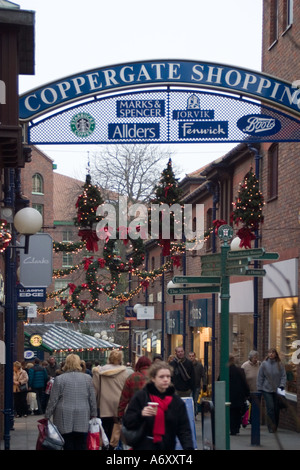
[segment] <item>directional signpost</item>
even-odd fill
[[[267,253],[263,248],[247,249],[243,249],[231,252],[229,242],[233,235],[233,230],[231,226],[227,225],[222,225],[218,230],[218,236],[222,241],[221,252],[208,255],[201,256],[201,276],[175,276],[167,289],[168,294],[175,295],[182,295],[220,292],[221,310],[220,320],[221,324],[220,370],[220,380],[225,382],[225,423],[226,433],[225,446],[228,451],[230,446],[229,425],[229,370],[228,366],[229,352],[229,310],[230,288],[230,276],[264,277],[266,273],[266,269],[260,269],[250,265],[255,261],[275,260],[279,259],[279,253]]]

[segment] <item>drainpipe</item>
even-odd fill
[[[253,350],[257,350],[258,326],[258,319],[259,315],[258,310],[258,277],[254,277],[253,284],[254,306],[253,321],[254,319],[253,334]],[[260,160],[262,158],[257,148],[252,146],[248,145],[249,150],[254,153],[255,157],[255,174],[257,179],[259,180]],[[258,248],[258,244],[260,236],[258,229],[254,232],[256,237],[254,243],[255,248]],[[254,268],[258,268],[258,261],[254,261]]]

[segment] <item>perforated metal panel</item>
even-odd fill
[[[300,141],[300,121],[279,111],[254,101],[226,94],[187,90],[168,89],[159,91],[155,90],[139,92],[124,93],[88,101],[69,108],[30,123],[28,127],[28,144],[93,144],[150,143],[245,142]]]

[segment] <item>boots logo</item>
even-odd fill
[[[252,135],[266,136],[276,134],[281,128],[281,124],[279,120],[267,115],[258,114],[256,115],[248,115],[243,117],[237,121],[237,125],[240,130],[245,133]]]
[[[93,133],[95,129],[95,120],[90,114],[82,112],[81,113],[74,115],[71,121],[71,129],[74,134],[79,137],[83,138],[87,137]]]

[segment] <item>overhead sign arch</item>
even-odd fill
[[[268,141],[300,141],[300,91],[296,85],[262,73],[226,65],[183,60],[155,60],[149,61],[128,63],[104,67],[76,74],[45,85],[20,96],[19,117],[26,130],[27,141],[32,144],[93,143],[118,143],[122,142],[157,143]]]

